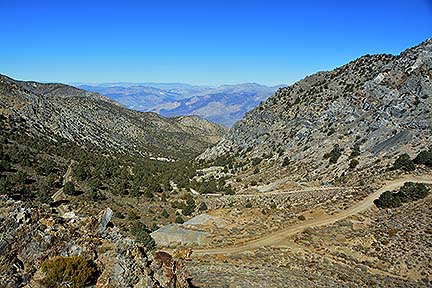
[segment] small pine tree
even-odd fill
[[[337,163],[338,160],[342,154],[342,150],[339,146],[338,144],[335,144],[333,148],[330,153],[330,157],[329,161],[332,165],[333,164]]]
[[[205,202],[201,202],[198,209],[200,211],[204,211],[208,209],[208,208]]]
[[[179,224],[183,224],[184,222],[183,218],[179,215],[178,214],[175,220],[175,223]]]
[[[169,214],[166,209],[163,209],[162,213],[160,214],[165,218],[169,218]]]
[[[187,205],[182,210],[182,214],[185,216],[190,216],[194,211],[196,207],[195,200],[194,202],[193,198],[191,198],[187,200]]]
[[[64,185],[63,190],[63,192],[68,195],[74,195],[76,194],[76,190],[74,184],[72,182],[68,182]]]
[[[424,164],[422,165],[432,166],[432,149],[428,149],[430,150],[424,150],[419,153],[414,160],[414,163],[417,164]]]
[[[352,159],[350,162],[349,166],[352,170],[353,169],[359,164],[359,161],[355,159]]]

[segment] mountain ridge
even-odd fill
[[[321,180],[338,178],[359,170],[386,169],[387,165],[400,153],[414,154],[432,143],[431,97],[432,93],[431,75],[432,61],[432,40],[428,39],[419,45],[408,49],[396,56],[386,54],[366,55],[331,71],[322,71],[307,77],[290,86],[280,89],[256,108],[246,113],[245,117],[234,125],[219,144],[209,149],[200,156],[201,159],[210,159],[238,153],[247,154],[249,158],[270,154],[274,155],[266,162],[275,164],[282,162],[284,158],[290,159],[294,176]],[[337,164],[328,163],[328,156],[332,151],[338,155]],[[351,169],[349,163],[354,157],[360,164],[356,169]],[[361,155],[349,156],[357,149]],[[381,162],[373,165],[379,158]]]
[[[63,84],[59,84],[16,81],[6,76],[0,75],[0,106],[3,112],[16,115],[24,118],[47,134],[52,133],[81,144],[90,143],[112,150],[149,156],[190,155],[196,153],[215,143],[226,130],[226,128],[203,119],[199,121],[195,119],[196,126],[185,126],[181,124],[174,118],[165,118],[155,113],[129,110],[111,99],[105,96]]]

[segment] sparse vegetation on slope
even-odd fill
[[[186,156],[195,156],[219,140],[222,134],[226,132],[227,128],[207,121],[195,116],[171,118],[164,118],[155,113],[140,112],[127,109],[104,96],[61,84],[45,84],[33,82],[16,81],[0,74],[0,107],[5,113],[26,119],[33,132],[37,132],[43,137],[59,136],[79,145],[86,145],[90,144],[111,152],[128,155],[169,158],[182,158]]]
[[[285,175],[297,181],[317,181],[335,183],[357,182],[359,177],[370,180],[389,168],[397,157],[403,153],[415,154],[429,146],[432,140],[431,124],[429,115],[432,108],[430,98],[432,94],[428,70],[432,62],[432,43],[430,39],[417,46],[409,49],[396,56],[386,54],[378,55],[366,55],[336,69],[317,73],[303,79],[288,87],[279,89],[274,95],[251,111],[226,134],[221,142],[199,156],[203,159],[212,159],[223,156],[240,158],[234,155],[247,155],[244,160],[259,163],[253,160],[269,154],[274,155],[259,164],[260,174],[274,174],[275,163],[283,163],[283,159],[289,156],[290,162],[284,170]],[[396,162],[395,168],[410,171],[415,168],[407,159],[402,158]],[[428,154],[424,152],[420,157],[427,158]],[[351,162],[354,157],[358,162]],[[245,175],[250,172],[247,168]],[[421,160],[425,164],[429,162]]]
[[[393,208],[401,206],[404,203],[418,200],[424,198],[429,194],[429,190],[424,184],[420,183],[407,182],[400,189],[398,192],[387,191],[382,194],[379,198],[374,201],[375,205],[379,208]]]

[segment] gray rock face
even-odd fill
[[[216,217],[211,216],[207,214],[200,214],[182,224],[187,227],[187,226],[191,226],[199,228],[200,227],[210,226],[214,226],[218,228],[222,228],[226,227],[229,223],[229,222],[223,219]]]
[[[99,227],[99,231],[101,234],[105,232],[106,229],[108,224],[111,220],[113,213],[112,209],[108,208],[103,212],[100,222]]]
[[[175,244],[181,244],[185,245],[190,244],[202,244],[206,242],[206,238],[209,233],[194,230],[186,229],[180,225],[176,224],[169,224],[151,233],[152,237],[158,245],[165,246],[169,246]]]
[[[380,165],[386,165],[401,152],[414,154],[432,143],[432,38],[417,46],[409,49],[397,56],[389,55],[367,55],[332,71],[316,73],[288,87],[280,89],[264,103],[246,114],[244,118],[235,124],[219,144],[209,149],[200,156],[203,160],[243,152],[248,148],[253,150],[247,153],[251,157],[261,157],[265,153],[278,151],[278,156],[273,157],[271,161],[280,162],[286,157],[296,160],[293,165],[300,163],[312,174],[301,171],[308,177],[317,178],[323,175],[340,176],[348,167],[351,152],[355,144],[360,145],[359,168],[367,168],[374,160],[386,158]],[[328,165],[328,159],[323,159],[323,155],[330,152],[336,143],[344,150],[337,166]]]

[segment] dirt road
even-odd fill
[[[379,197],[383,192],[396,189],[401,186],[406,182],[414,182],[432,184],[432,175],[422,176],[413,176],[409,175],[393,180],[384,182],[383,186],[375,192],[371,194],[364,199],[343,211],[333,215],[326,215],[312,220],[304,221],[262,237],[239,245],[228,247],[209,249],[194,250],[192,254],[199,255],[208,255],[221,254],[238,253],[253,250],[265,246],[270,246],[280,244],[286,238],[309,228],[331,224],[335,222],[364,211],[368,209],[373,205],[373,201]]]
[[[63,186],[68,182],[72,180],[71,179],[72,167],[75,162],[72,159],[70,163],[66,172],[64,176],[63,177],[63,183],[62,181]],[[55,201],[61,200],[61,193],[63,192],[63,188],[64,187],[62,187],[51,196],[51,198]]]

